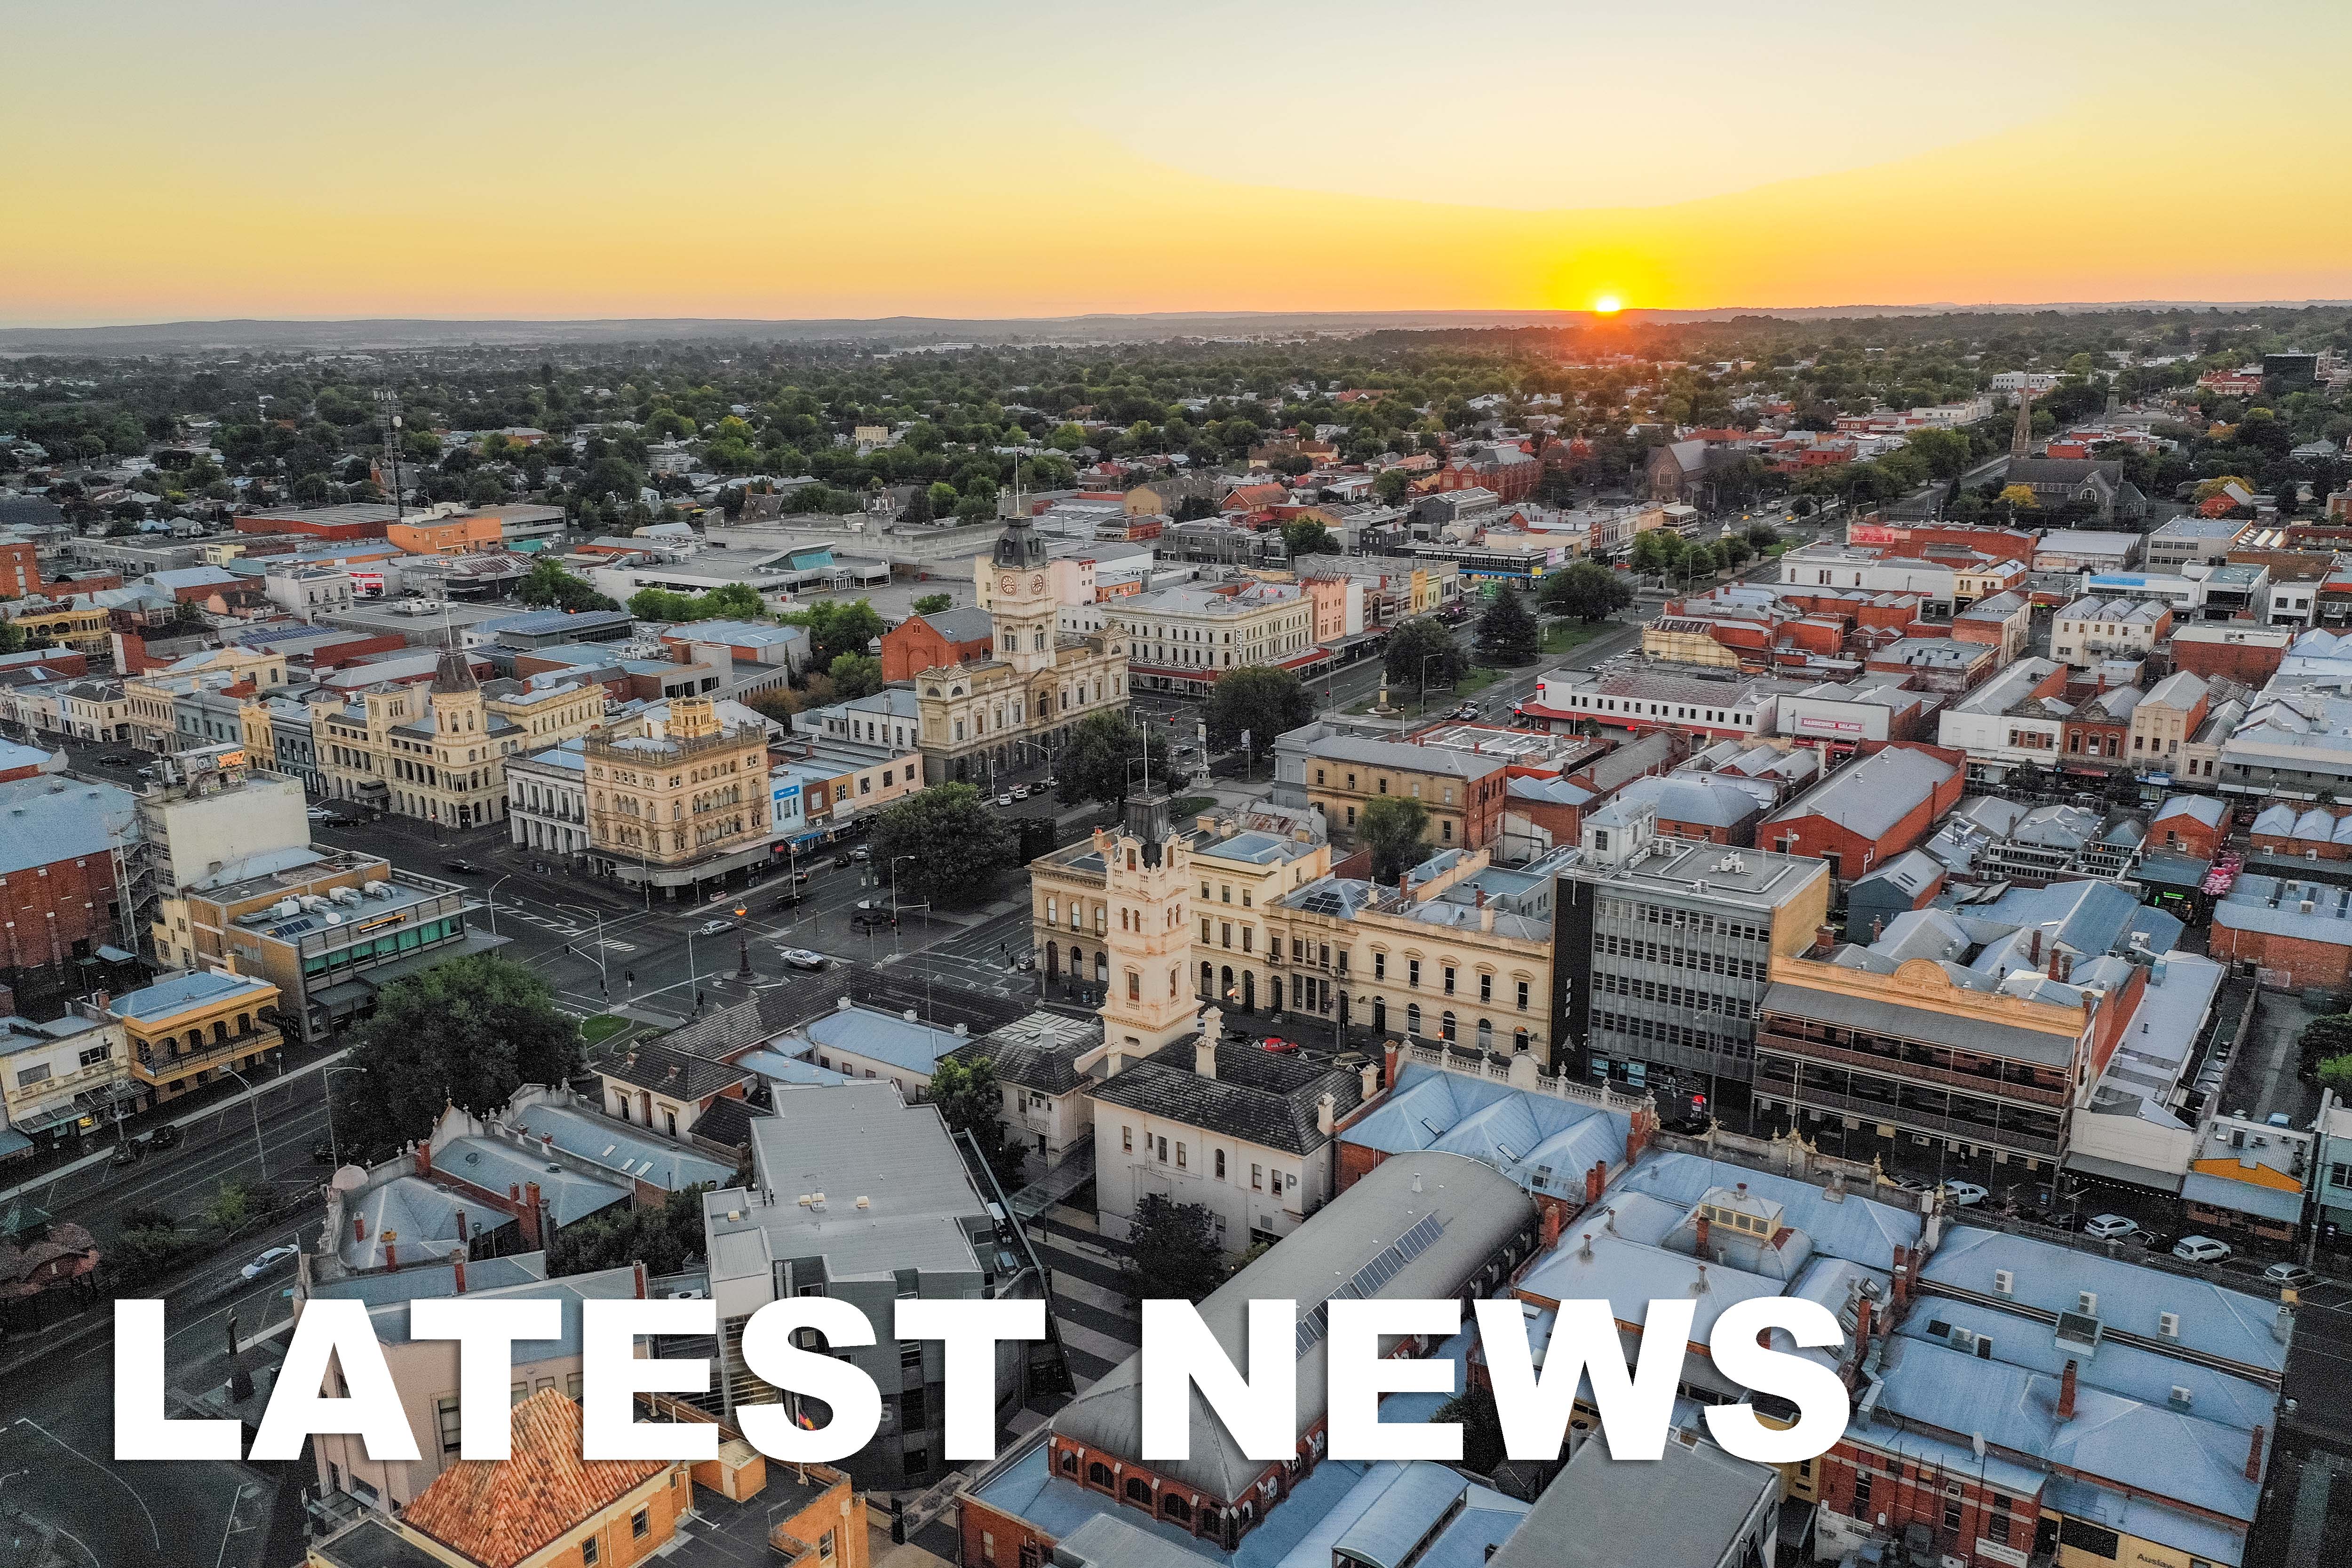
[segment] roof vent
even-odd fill
[[[859,1210],[865,1210],[870,1208],[870,1196],[862,1194],[856,1197],[854,1206]]]
[[[2170,1311],[2161,1311],[2158,1320],[2158,1331],[2161,1336],[2169,1340],[2179,1340],[2180,1331],[2180,1321],[2178,1313]]]
[[[2098,1295],[2093,1291],[2079,1291],[2078,1296],[2077,1312],[2088,1316],[2096,1316]]]
[[[2173,1385],[2169,1391],[2168,1403],[2173,1409],[2188,1410],[2193,1403],[2193,1392],[2184,1385]]]
[[[2014,1276],[2012,1270],[2003,1269],[1995,1269],[1993,1277],[1993,1288],[1997,1294],[2011,1297],[2014,1293]]]

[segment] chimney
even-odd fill
[[[1204,1028],[1196,1038],[1193,1067],[1195,1073],[1202,1077],[1213,1079],[1217,1077],[1216,1042],[1210,1029]]]
[[[415,1173],[418,1176],[429,1179],[433,1173],[429,1143],[420,1142],[415,1148]]]
[[[365,1239],[364,1227],[364,1219],[361,1216],[355,1215],[352,1221],[354,1235],[354,1242],[359,1243],[363,1243]]]
[[[1874,1303],[1871,1298],[1865,1295],[1858,1299],[1856,1324],[1853,1338],[1856,1362],[1860,1361],[1866,1353],[1873,1328]]]
[[[457,1237],[461,1247],[469,1245],[469,1233],[465,1210],[459,1209],[455,1212],[455,1219]]]
[[[1695,1226],[1695,1256],[1703,1260],[1711,1257],[1710,1247],[1711,1225],[1709,1218],[1704,1214],[1697,1215]]]
[[[1812,956],[1824,956],[1835,947],[1835,931],[1831,926],[1824,924],[1817,927],[1812,950]]]
[[[2030,934],[2029,962],[2038,967],[2042,962],[2042,930],[2037,926]]]
[[[2249,1450],[2244,1470],[2245,1478],[2251,1482],[2259,1482],[2262,1478],[2262,1457],[2266,1430],[2265,1426],[2258,1425],[2252,1430]]]
[[[2071,1358],[2066,1361],[2063,1371],[2059,1399],[2055,1414],[2059,1421],[2071,1421],[2075,1414],[2078,1372],[2078,1362]]]
[[[1487,902],[1487,894],[1484,887],[1474,889],[1475,896],[1475,907],[1484,909]]]
[[[1546,1202],[1542,1206],[1539,1249],[1548,1251],[1557,1247],[1562,1225],[1562,1211],[1558,1205]]]
[[[396,1271],[398,1267],[396,1249],[396,1232],[386,1230],[380,1235],[383,1247],[386,1271]]]
[[[1360,1070],[1360,1098],[1363,1102],[1370,1102],[1380,1092],[1379,1065],[1368,1060]]]
[[[1597,1160],[1586,1172],[1585,1191],[1585,1201],[1588,1205],[1598,1203],[1601,1195],[1605,1180],[1605,1163]]]
[[[537,1251],[545,1245],[541,1224],[542,1205],[541,1189],[536,1182],[524,1184],[523,1206],[519,1217],[525,1242],[530,1248]]]
[[[467,1249],[461,1246],[452,1256],[454,1276],[455,1294],[464,1295],[467,1289]]]
[[[1336,1118],[1336,1098],[1330,1091],[1327,1091],[1318,1098],[1317,1105],[1317,1120],[1318,1131],[1327,1137],[1333,1133]]]
[[[1400,871],[1398,879],[1398,889],[1401,897],[1410,897],[1410,871]]]
[[[1485,902],[1482,892],[1478,911],[1481,931],[1485,932],[1492,932],[1495,928],[1496,910],[1491,904]]]
[[[1897,1313],[1908,1303],[1911,1287],[1911,1254],[1909,1247],[1898,1247],[1894,1249],[1893,1268],[1893,1307]]]
[[[2046,971],[2047,978],[2054,983],[2060,980],[2062,955],[2053,944],[2048,960]]]
[[[636,1300],[645,1300],[648,1296],[646,1265],[640,1259],[634,1262],[633,1268],[634,1282],[634,1293]]]
[[[1384,1059],[1383,1080],[1386,1085],[1392,1087],[1398,1082],[1402,1066],[1402,1047],[1401,1041],[1392,1038],[1385,1043],[1383,1053]]]

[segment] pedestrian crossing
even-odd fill
[[[1076,1389],[1082,1391],[1136,1352],[1140,1342],[1139,1319],[1127,1294],[1117,1254],[1091,1231],[1093,1216],[1059,1205],[1028,1225],[1030,1238],[1053,1278],[1053,1311]]]

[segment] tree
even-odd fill
[[[810,633],[812,664],[827,668],[835,658],[845,653],[866,654],[871,641],[880,636],[886,626],[867,600],[862,598],[853,602],[823,601],[777,617],[784,624],[801,626]]]
[[[453,1103],[478,1115],[503,1106],[520,1085],[563,1083],[578,1069],[582,1055],[578,1021],[557,1009],[548,982],[520,963],[488,953],[448,960],[387,986],[379,994],[377,1012],[357,1030],[352,1060],[368,1070],[340,1075],[336,1121],[346,1152],[381,1151],[425,1135],[446,1104]]]
[[[929,787],[890,806],[878,817],[873,837],[873,856],[877,868],[887,871],[906,857],[908,864],[897,877],[900,898],[953,907],[973,901],[994,889],[1001,869],[1013,863],[1014,837],[1009,825],[970,784],[947,784]]]
[[[2334,1015],[2315,1018],[2304,1029],[2298,1040],[2302,1073],[2314,1074],[2321,1062],[2352,1054],[2352,1015]]]
[[[2320,1088],[2335,1092],[2339,1100],[2352,1098],[2352,1052],[2328,1058],[2319,1062],[2315,1075]]]
[[[1748,529],[1746,534],[1747,542],[1758,550],[1765,550],[1780,542],[1780,537],[1777,530],[1769,524],[1757,523]]]
[[[919,596],[912,602],[911,612],[918,616],[927,616],[946,611],[954,605],[953,595],[947,593],[934,593]]]
[[[1134,722],[1123,712],[1105,710],[1087,715],[1073,730],[1070,742],[1056,765],[1059,798],[1066,805],[1091,800],[1110,808],[1118,805],[1141,778],[1143,770],[1132,764],[1148,757],[1152,777],[1164,780],[1170,776],[1169,743],[1164,726]]]
[[[705,1236],[701,1198],[711,1184],[697,1183],[669,1194],[661,1204],[618,1205],[559,1228],[549,1247],[549,1275],[560,1277],[643,1263],[650,1276],[681,1273],[703,1256]]]
[[[1689,549],[1688,542],[1676,531],[1669,527],[1657,527],[1636,533],[1629,552],[1630,563],[1635,571],[1656,574],[1663,577],[1684,568]]]
[[[1624,574],[1588,561],[1580,561],[1544,580],[1539,597],[1545,607],[1557,615],[1572,616],[1588,624],[1606,617],[1633,604],[1635,595]]]
[[[1391,634],[1383,656],[1384,670],[1392,685],[1416,692],[1454,683],[1467,664],[1450,630],[1431,617],[1420,616],[1404,621]]]
[[[1428,858],[1430,851],[1426,839],[1428,815],[1421,802],[1407,796],[1389,795],[1374,797],[1360,814],[1357,832],[1360,842],[1371,853],[1372,881],[1387,884]]]
[[[1432,1422],[1461,1425],[1463,1428],[1463,1468],[1481,1475],[1490,1475],[1507,1457],[1505,1435],[1493,1391],[1474,1382],[1432,1414]]]
[[[1384,504],[1392,506],[1398,504],[1409,491],[1410,479],[1402,469],[1391,468],[1382,471],[1373,481],[1372,490],[1376,499]]]
[[[1517,588],[1507,584],[1501,587],[1480,620],[1474,638],[1478,657],[1491,665],[1517,666],[1531,662],[1540,650],[1541,630],[1534,615],[1528,611]]]
[[[24,650],[26,645],[26,634],[21,625],[14,620],[0,622],[0,654],[16,653]]]
[[[929,1100],[938,1107],[951,1133],[969,1133],[1001,1185],[1009,1193],[1021,1185],[1025,1151],[1007,1142],[1000,1113],[1003,1105],[1003,1092],[991,1057],[953,1055],[939,1058],[929,1087]]]
[[[1289,671],[1267,666],[1250,666],[1225,672],[1213,685],[1204,715],[1210,746],[1221,751],[1237,748],[1245,731],[1250,736],[1254,753],[1265,754],[1276,736],[1311,721],[1316,706],[1297,676]]]
[[[2040,506],[2036,493],[2031,486],[2019,483],[2007,485],[2000,491],[1997,499],[2000,503],[2016,510],[2035,510]]]
[[[1338,553],[1340,548],[1322,521],[1309,518],[1302,518],[1285,524],[1282,529],[1282,535],[1288,552],[1294,561],[1302,556],[1326,552]]]
[[[1212,1213],[1203,1205],[1180,1203],[1155,1192],[1139,1197],[1131,1224],[1126,1280],[1130,1300],[1180,1299],[1197,1303],[1224,1282],[1225,1273],[1222,1253],[1215,1242]]]
[[[827,672],[834,684],[835,700],[844,700],[873,695],[884,688],[880,659],[863,653],[845,653],[836,657],[827,668]]]
[[[551,558],[543,557],[536,561],[517,585],[517,597],[524,604],[539,607],[552,607],[572,612],[587,609],[617,609],[618,605]]]

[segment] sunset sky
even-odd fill
[[[1155,5],[936,0],[323,4],[311,0],[133,0],[71,6],[8,0],[11,81],[0,107],[0,324],[72,324],[218,317],[1003,316],[1138,310],[1584,308],[1609,295],[1631,307],[2352,297],[2352,123],[2333,83],[2352,33],[2342,0],[1926,5],[1875,0],[1689,1],[1673,7],[1550,3]]]

